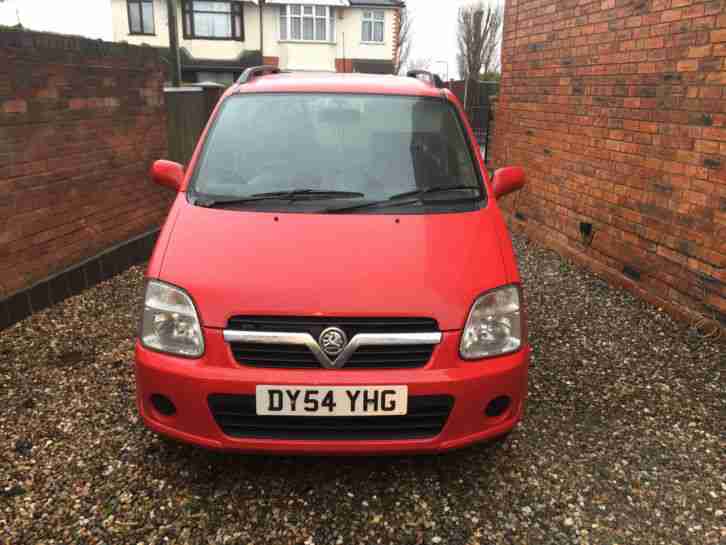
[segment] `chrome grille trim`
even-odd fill
[[[308,333],[295,333],[225,330],[223,332],[224,340],[228,343],[253,343],[275,345],[291,345],[306,346],[313,354],[322,366],[327,369],[339,369],[343,367],[360,346],[395,346],[418,345],[439,345],[443,337],[441,332],[419,333],[363,333],[355,335],[338,357],[332,360],[322,350],[313,336]]]

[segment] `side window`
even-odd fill
[[[153,3],[153,0],[127,0],[127,5],[129,25],[129,34],[153,35],[155,33]]]
[[[362,29],[362,41],[366,43],[384,43],[385,29],[385,12],[382,10],[363,10]]]

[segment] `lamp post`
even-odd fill
[[[261,58],[260,60],[262,65],[265,65],[264,58],[264,10],[265,0],[259,0],[258,5],[259,20],[260,42],[260,54]]]

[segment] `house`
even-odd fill
[[[235,80],[246,67],[262,64],[271,64],[287,70],[346,72],[394,73],[402,10],[405,6],[403,0],[313,0],[291,1],[284,0],[248,1],[210,0],[175,0],[183,80],[188,82],[211,81],[228,84]],[[167,0],[111,0],[114,40],[163,47],[169,47]]]

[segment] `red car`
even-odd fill
[[[529,355],[522,290],[511,241],[496,200],[525,184],[521,168],[501,168],[490,181],[466,115],[457,99],[429,73],[413,72],[407,77],[356,75],[287,74],[268,66],[248,69],[220,100],[187,168],[165,160],[153,164],[153,180],[178,191],[149,265],[143,317],[136,347],[137,404],[145,425],[162,435],[213,449],[253,452],[363,454],[439,452],[505,436],[522,417],[526,394]]]

